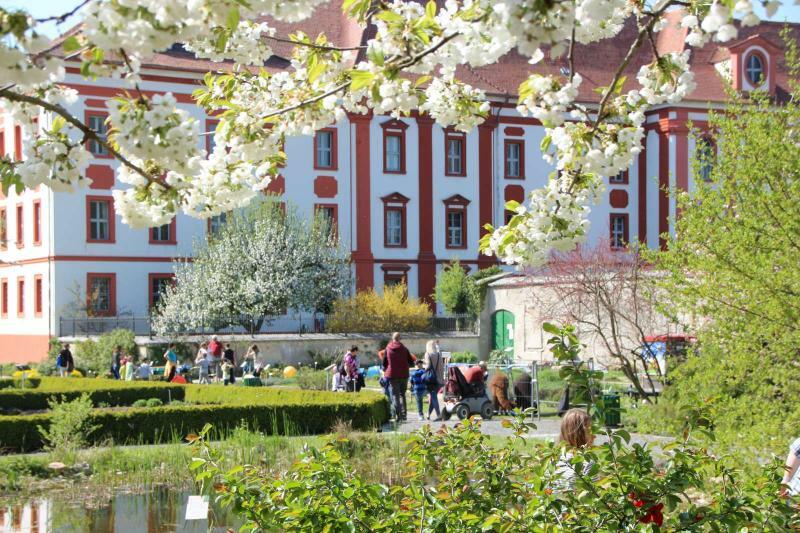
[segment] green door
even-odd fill
[[[514,332],[515,322],[513,313],[506,310],[498,310],[492,316],[492,349],[505,350],[514,346]]]

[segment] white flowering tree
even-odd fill
[[[266,187],[286,157],[281,148],[286,135],[308,135],[350,113],[409,114],[413,109],[429,115],[441,125],[467,131],[485,120],[490,106],[485,93],[456,79],[456,66],[479,67],[494,63],[513,50],[531,59],[531,75],[519,88],[518,111],[541,120],[546,129],[542,152],[557,168],[546,187],[531,192],[507,225],[491,230],[482,242],[483,250],[509,263],[543,264],[552,249],[569,250],[587,234],[587,211],[602,190],[603,178],[627,168],[640,149],[647,106],[678,102],[695,87],[688,61],[690,50],[660,54],[655,45],[669,11],[680,7],[688,46],[697,48],[712,39],[722,42],[735,38],[734,14],[747,26],[759,23],[750,0],[446,0],[441,2],[342,0],[344,14],[360,25],[374,24],[374,36],[361,46],[343,48],[323,35],[279,35],[269,21],[296,22],[313,16],[322,0],[76,0],[83,29],[56,46],[36,31],[39,21],[20,11],[0,10],[0,103],[24,126],[24,161],[2,160],[0,172],[4,186],[31,187],[42,184],[64,191],[84,184],[85,140],[99,143],[121,162],[117,178],[123,187],[114,191],[117,213],[133,227],[157,226],[168,222],[179,210],[196,217],[209,217],[247,204]],[[172,95],[147,97],[136,87],[143,58],[180,42],[200,57],[236,63],[227,73],[209,73],[195,100],[220,120],[211,154],[198,147],[199,122],[178,107]],[[130,96],[115,100],[109,117],[110,133],[105,140],[66,109],[75,92],[60,86],[67,59],[80,59],[84,76],[118,76],[130,84]],[[612,73],[609,85],[601,89],[599,103],[588,106],[575,101],[582,78],[573,65],[574,46],[614,38],[630,20],[637,30],[624,58]],[[261,68],[272,53],[271,45],[278,41],[294,43],[290,69],[272,74]],[[637,71],[638,87],[623,91],[625,68],[642,47],[651,47],[654,61]],[[562,77],[535,74],[545,49],[551,57],[565,55],[569,65]],[[770,15],[781,3],[761,0]],[[43,111],[55,119],[37,123],[33,120]]]
[[[155,330],[162,335],[197,330],[202,327],[240,325],[248,331],[257,332],[270,317],[292,309],[313,311],[328,310],[334,300],[346,295],[350,285],[349,253],[342,247],[324,219],[317,217],[312,221],[300,219],[292,209],[285,214],[277,202],[263,201],[230,218],[207,243],[198,243],[192,260],[177,262],[175,268],[175,283],[165,289],[154,315],[153,324]]]

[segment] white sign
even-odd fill
[[[188,498],[186,510],[185,520],[206,520],[208,517],[208,505],[209,507],[207,496],[192,495]]]

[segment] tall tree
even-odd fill
[[[241,213],[229,216],[228,220],[209,241],[208,246],[197,243],[192,261],[181,261],[175,264],[175,284],[167,288],[161,298],[154,322],[155,329],[160,334],[189,331],[208,324],[224,325],[239,324],[251,331],[259,331],[268,316],[281,314],[287,309],[328,311],[334,300],[348,293],[350,284],[349,255],[339,242],[326,220],[316,216],[311,222],[300,219],[292,208],[285,213],[276,201],[267,200]]]
[[[680,196],[677,203],[681,213],[667,250],[652,257],[669,275],[661,282],[670,295],[668,310],[677,316],[690,310],[704,321],[697,333],[701,352],[680,367],[664,398],[671,404],[690,403],[693,407],[706,409],[717,428],[717,438],[735,447],[756,446],[760,454],[767,450],[781,451],[789,435],[795,435],[800,424],[800,223],[797,208],[800,202],[800,110],[797,90],[781,108],[765,96],[754,94],[712,118],[710,125],[718,155],[695,161],[694,176],[708,175],[708,182],[699,181],[694,192]],[[797,65],[792,53],[789,64]]]

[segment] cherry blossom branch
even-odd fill
[[[340,47],[329,45],[322,45],[313,43],[298,41],[291,39],[270,36],[266,36],[266,39],[278,42],[304,46],[306,47],[324,51],[357,51],[366,50],[368,46]]]
[[[60,116],[68,123],[77,129],[83,134],[83,138],[82,142],[92,140],[103,146],[106,150],[123,164],[143,177],[150,183],[157,183],[166,188],[170,186],[158,180],[149,175],[146,171],[128,159],[112,146],[107,140],[71,114],[62,106],[58,104],[54,104],[37,97],[14,92],[8,89],[0,89],[0,98],[4,98],[10,101],[15,101],[37,106]]]
[[[60,15],[54,16],[38,19],[33,19],[38,23],[44,23],[54,21],[58,24],[60,24],[74,15],[83,7],[92,0],[82,0],[78,5],[68,12]]]

